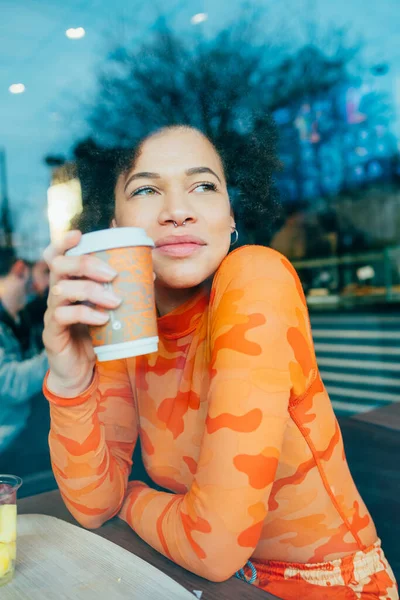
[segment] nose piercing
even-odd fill
[[[178,227],[178,223],[175,221],[173,221],[173,224],[175,228]],[[186,224],[187,219],[185,219],[182,224],[182,226],[185,226]]]

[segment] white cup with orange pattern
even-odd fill
[[[108,263],[118,274],[112,282],[103,285],[122,298],[122,303],[115,309],[109,311],[110,319],[103,325],[88,327],[98,361],[107,361],[143,355],[157,351],[158,346],[157,323],[154,293],[152,256],[153,242],[141,228],[121,227],[84,234],[77,246],[67,251],[67,255],[78,256],[86,254],[93,255]]]

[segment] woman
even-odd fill
[[[67,507],[82,525],[94,529],[118,513],[148,544],[188,570],[217,583],[237,574],[283,599],[360,598],[398,598],[393,574],[383,555],[373,522],[351,479],[344,454],[340,431],[317,368],[304,296],[298,277],[288,261],[275,251],[259,246],[246,246],[228,254],[230,245],[237,237],[222,161],[210,141],[193,128],[166,128],[144,140],[127,168],[120,173],[115,187],[115,226],[142,226],[157,245],[153,253],[160,344],[158,353],[139,358],[97,364],[89,338],[80,324],[102,324],[107,317],[95,308],[75,303],[76,299],[111,309],[121,302],[102,287],[116,275],[95,257],[65,257],[64,252],[78,243],[80,232],[70,232],[59,246],[46,251],[53,281],[43,335],[51,366],[44,387],[51,408],[50,446],[54,472]],[[138,481],[128,483],[132,453],[140,436],[145,467],[152,480],[172,493],[157,491]]]

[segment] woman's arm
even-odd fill
[[[210,309],[210,340],[211,380],[206,428],[194,481],[188,493],[180,495],[157,492],[139,483],[131,484],[121,515],[145,541],[183,567],[213,581],[225,580],[246,563],[257,545],[268,509],[268,501],[279,460],[283,438],[288,418],[289,400],[304,393],[313,378],[315,363],[305,301],[299,280],[290,264],[278,253],[262,247],[249,247],[241,249],[228,257],[221,266],[213,286]]]
[[[86,392],[75,398],[61,398],[54,395],[48,390],[45,379],[44,392],[50,403],[51,425],[49,440],[52,465],[55,476],[65,503],[73,516],[84,526],[90,528],[97,528],[119,511],[123,501],[132,464],[132,455],[138,434],[134,399],[125,361],[120,360],[106,363],[97,363],[94,379]]]

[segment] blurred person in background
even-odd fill
[[[25,313],[31,326],[31,335],[33,344],[41,351],[43,348],[42,334],[44,325],[43,321],[45,312],[47,308],[47,300],[49,284],[49,269],[47,263],[43,260],[39,260],[33,265],[32,272],[32,287],[33,295],[27,304],[25,309]]]
[[[321,225],[314,215],[308,211],[309,207],[306,202],[294,202],[286,205],[286,218],[282,226],[273,237],[271,241],[270,246],[285,256],[292,261],[326,257],[332,255],[332,248],[331,243]],[[301,278],[302,284],[306,293],[316,285],[320,272],[320,268],[314,269],[304,269],[301,274]]]
[[[317,258],[329,256],[333,253],[330,241],[326,237],[325,231],[322,226],[312,213],[308,213],[308,205],[304,202],[295,202],[286,206],[286,218],[283,225],[272,238],[270,246],[291,260],[299,260],[307,258]]]
[[[327,242],[327,248],[329,248],[330,253],[333,257],[337,255],[339,238],[340,238],[340,227],[338,217],[335,211],[330,209],[327,209],[317,214],[317,221],[318,225],[323,233],[324,240]]]
[[[41,392],[42,385],[47,366],[47,359],[44,351],[39,352],[32,339],[30,323],[24,311],[29,295],[32,291],[32,266],[25,261],[16,257],[14,251],[9,248],[0,248],[0,405],[0,470],[12,470],[9,461],[3,460],[5,450],[11,451],[13,444],[28,422],[34,402],[39,395],[45,405]],[[30,453],[35,449],[29,448]]]
[[[271,247],[282,253],[285,256],[293,260],[305,258],[307,253],[306,211],[306,205],[303,203],[294,203],[286,206],[286,218],[282,226],[273,237],[271,241]]]

